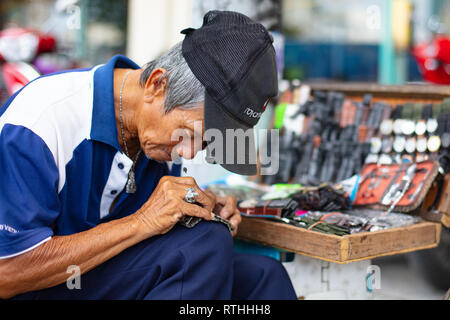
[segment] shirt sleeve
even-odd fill
[[[52,226],[60,213],[60,205],[58,195],[58,181],[59,177],[58,170],[51,152],[43,140],[30,130],[22,126],[5,124],[0,133],[0,259],[12,257],[31,250],[50,239],[53,235]]]

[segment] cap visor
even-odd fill
[[[208,155],[212,157],[217,163],[227,170],[240,175],[253,175],[257,174],[256,154],[255,141],[255,137],[253,128],[233,119],[227,112],[223,111],[221,107],[205,92],[205,101],[204,112],[206,137],[209,142],[207,148]]]

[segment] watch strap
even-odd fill
[[[440,113],[437,119],[438,125],[436,132],[437,135],[442,136],[442,134],[446,131],[447,119],[448,118],[447,114],[443,113]]]
[[[417,121],[422,119],[423,107],[423,103],[415,103],[413,107],[413,120]]]
[[[393,111],[392,105],[387,103],[386,103],[382,105],[384,106],[383,107],[382,120],[389,119],[390,119]]]
[[[442,112],[445,113],[450,113],[450,98],[444,98],[442,102]]]
[[[441,113],[442,105],[441,103],[434,103],[432,107],[432,118],[433,118],[437,119],[440,113]]]
[[[432,104],[429,104],[425,105],[422,111],[422,119],[427,120],[433,116],[433,111]]]
[[[413,119],[413,113],[414,103],[410,102],[406,102],[403,107],[402,114],[401,118],[406,119]]]

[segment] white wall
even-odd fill
[[[180,40],[181,42],[185,36],[179,33],[183,29],[191,26],[192,16],[192,0],[130,0],[128,14],[128,27],[127,56],[139,64],[142,65],[158,56]]]

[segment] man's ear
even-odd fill
[[[144,102],[151,103],[156,98],[162,97],[165,95],[166,89],[167,80],[164,76],[167,71],[162,68],[158,68],[153,70],[145,84],[144,91]]]

